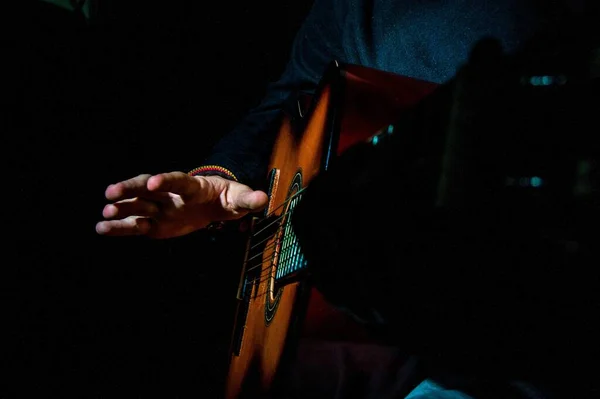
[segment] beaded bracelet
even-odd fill
[[[214,174],[237,181],[238,181],[237,177],[229,170],[223,167],[216,165],[206,165],[199,167],[195,168],[188,172],[188,175],[193,176],[201,175],[201,174],[205,175]]]

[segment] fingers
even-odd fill
[[[111,201],[117,201],[139,197],[160,201],[168,198],[167,192],[171,192],[181,195],[188,195],[198,189],[198,182],[187,174],[182,172],[171,172],[156,175],[142,174],[138,176],[124,181],[109,185],[105,192],[105,197]]]
[[[177,194],[184,197],[193,195],[201,186],[201,182],[185,173],[181,172],[173,172],[169,173],[159,174],[149,178],[147,182],[147,189],[151,192],[169,192]]]
[[[159,209],[157,205],[151,202],[137,198],[132,200],[124,200],[111,204],[105,206],[102,213],[103,217],[107,219],[114,219],[96,223],[96,232],[101,235],[116,236],[141,235],[148,233],[151,227],[151,223],[150,218],[159,213]]]
[[[105,197],[109,200],[114,201],[141,196],[148,192],[147,183],[151,175],[147,174],[143,174],[136,177],[114,184],[108,186],[105,192]]]
[[[96,232],[101,235],[112,236],[120,236],[143,235],[147,234],[151,227],[151,223],[149,219],[135,216],[131,216],[124,219],[119,220],[103,221],[96,224]]]
[[[130,199],[106,205],[103,210],[102,214],[105,219],[122,219],[126,217],[135,216],[152,217],[159,213],[159,208],[155,203],[138,198],[134,199]]]

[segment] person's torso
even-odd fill
[[[341,56],[345,62],[362,65],[420,79],[441,83],[451,78],[459,66],[465,62],[473,45],[481,38],[494,37],[500,40],[506,51],[514,50],[536,30],[543,17],[531,0],[434,0],[414,1],[392,0],[351,0],[344,3],[344,10],[338,10],[339,21],[342,34]]]

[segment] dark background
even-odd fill
[[[75,14],[43,2],[20,0],[2,9],[2,122],[3,201],[2,332],[7,333],[0,357],[4,370],[0,375],[0,398],[43,397],[111,398],[116,397],[219,398],[222,388],[239,273],[242,238],[229,232],[212,241],[203,231],[176,240],[152,241],[141,238],[108,238],[95,235],[94,228],[105,203],[102,193],[108,184],[143,173],[190,169],[198,165],[219,136],[228,131],[262,96],[267,83],[277,77],[283,69],[293,36],[311,4],[307,1],[213,2],[158,2],[99,0],[93,24],[84,24]]]

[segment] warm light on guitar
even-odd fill
[[[249,235],[238,293],[238,306],[231,346],[230,363],[225,392],[226,399],[256,398],[267,397],[275,393],[287,368],[294,361],[294,350],[299,340],[305,338],[347,340],[363,340],[368,339],[361,326],[331,307],[306,279],[307,263],[290,223],[295,208],[311,181],[319,172],[328,168],[330,161],[356,143],[368,141],[373,145],[377,145],[394,131],[392,124],[401,110],[417,102],[436,88],[435,84],[352,65],[341,65],[334,62],[325,74],[306,111],[304,105],[298,101],[297,115],[284,115],[272,153],[268,177],[270,202],[263,217],[253,219]]]

